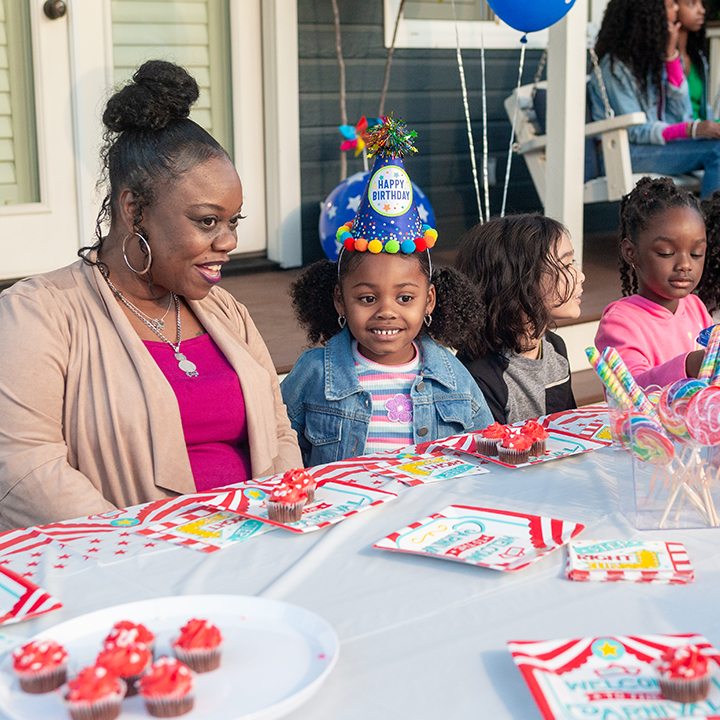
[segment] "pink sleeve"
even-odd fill
[[[680,139],[685,139],[688,137],[687,132],[687,128],[689,121],[666,126],[662,132],[663,139],[667,142]]]
[[[689,353],[685,352],[658,366],[652,366],[642,346],[643,337],[637,331],[637,322],[618,313],[608,313],[601,319],[598,331],[595,338],[595,346],[601,351],[608,347],[614,347],[618,352],[627,366],[630,372],[641,387],[646,388],[652,385],[656,385],[662,387],[686,376],[685,360]]]
[[[665,63],[665,67],[668,81],[675,87],[680,87],[685,78],[682,63],[679,55],[675,60]]]

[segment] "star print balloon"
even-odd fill
[[[324,253],[330,260],[336,261],[341,245],[336,236],[339,227],[354,218],[359,208],[362,197],[371,172],[359,172],[349,177],[333,190],[322,204],[319,222],[319,236]],[[436,223],[433,209],[427,197],[417,183],[411,182],[416,208],[422,223],[435,227]]]

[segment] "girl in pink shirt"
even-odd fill
[[[694,195],[677,188],[669,178],[652,179],[645,176],[622,201],[620,212],[621,228],[621,273],[624,298],[609,305],[604,312],[595,340],[596,348],[615,347],[640,385],[644,387],[655,385],[664,386],[681,378],[697,376],[705,352],[694,340],[702,329],[712,324],[712,320],[702,300],[692,293],[700,283],[706,258],[707,246],[705,224]],[[716,278],[704,277],[703,285],[716,285]],[[717,266],[716,260],[707,265],[714,270]]]

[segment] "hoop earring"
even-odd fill
[[[343,315],[339,315],[337,319],[338,324],[341,329],[344,329],[346,325],[346,317]]]
[[[423,321],[426,326],[429,327],[431,326],[433,319],[432,315],[430,314],[426,314]]]
[[[146,239],[139,233],[136,232],[126,235],[122,244],[122,253],[126,264],[131,271],[137,275],[140,276],[144,275],[149,272],[152,264],[152,255],[150,246]],[[136,235],[145,245],[147,252],[147,266],[141,271],[136,270],[129,262],[126,251],[126,244],[128,239]]]

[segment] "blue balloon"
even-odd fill
[[[488,3],[495,14],[508,25],[524,33],[538,31],[549,27],[559,21],[567,14],[574,4],[575,0],[488,0]]]
[[[323,251],[330,260],[336,261],[341,246],[336,237],[337,228],[355,217],[370,175],[369,171],[354,174],[338,185],[328,196],[322,205],[319,223],[319,235]],[[413,182],[414,199],[418,212],[423,223],[435,228],[436,224],[433,209],[427,197],[419,187]]]

